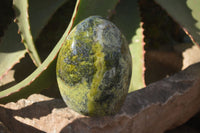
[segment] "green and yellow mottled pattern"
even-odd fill
[[[131,58],[129,50],[125,40],[123,36],[120,32],[118,28],[112,23],[97,16],[93,16],[86,19],[81,22],[74,28],[66,39],[65,43],[62,47],[58,56],[56,72],[57,76],[57,79],[61,95],[68,106],[74,110],[85,115],[96,116],[112,115],[118,112],[127,94],[129,86],[131,74]]]

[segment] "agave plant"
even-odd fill
[[[38,93],[45,89],[49,88],[52,84],[56,83],[56,62],[58,53],[62,45],[72,28],[82,20],[90,16],[95,15],[101,16],[111,21],[118,26],[122,33],[126,36],[132,56],[132,76],[129,93],[142,88],[145,86],[144,73],[145,69],[144,64],[144,52],[145,54],[144,46],[145,44],[143,31],[145,30],[143,27],[143,22],[141,18],[141,14],[137,0],[85,0],[77,0],[74,9],[73,14],[67,14],[66,22],[71,19],[65,31],[55,46],[46,59],[42,62],[39,53],[36,48],[36,43],[38,38],[42,38],[39,35],[52,17],[59,8],[64,5],[69,5],[72,0],[61,0],[57,1],[53,0],[45,0],[41,1],[37,0],[13,0],[13,7],[15,14],[15,19],[9,24],[7,29],[4,31],[4,35],[1,39],[0,46],[0,80],[2,80],[9,71],[28,53],[36,67],[36,70],[20,82],[9,88],[0,91],[0,103],[5,103],[23,98],[25,98],[34,93]],[[161,6],[182,28],[196,45],[200,45],[200,18],[199,14],[200,10],[200,1],[187,0],[189,1],[178,0],[174,1],[170,0],[166,1],[164,0],[155,0],[155,2]]]

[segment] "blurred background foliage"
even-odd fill
[[[171,75],[181,70],[183,66],[183,57],[182,52],[189,48],[191,48],[193,45],[189,37],[185,33],[182,29],[180,25],[175,22],[162,7],[161,7],[152,0],[140,0],[138,5],[139,5],[140,14],[143,25],[144,43],[145,41],[144,51],[145,49],[144,60],[145,69],[144,76],[146,85]],[[37,50],[40,56],[42,61],[44,61],[55,46],[58,41],[64,32],[70,22],[71,17],[75,7],[76,1],[71,0],[66,2],[56,11],[41,32],[40,32],[39,36],[35,42]],[[14,66],[13,70],[15,70],[14,77],[15,81],[7,84],[2,82],[0,88],[4,89],[9,87],[21,81],[33,72],[37,67],[33,63],[28,55],[26,54],[25,58],[22,58],[19,63]],[[12,0],[2,0],[0,10],[0,37],[3,37],[5,31],[10,23],[14,20],[15,16],[14,11],[12,7]],[[182,45],[189,42],[189,45]],[[29,69],[23,69],[27,67]]]

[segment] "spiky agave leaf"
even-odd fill
[[[13,22],[9,25],[7,30],[6,30],[4,35],[1,40],[0,45],[0,81],[6,73],[16,64],[20,62],[20,59],[24,57],[25,53],[28,51],[34,51],[32,50],[26,50],[21,41],[20,35],[17,34],[21,32],[23,42],[25,42],[25,45],[30,45],[31,48],[33,44],[34,45],[32,38],[33,36],[34,41],[36,40],[37,36],[44,26],[48,21],[54,12],[64,3],[69,0],[61,0],[57,1],[51,0],[45,0],[41,1],[37,0],[30,0],[29,3],[29,7],[27,1],[21,1],[17,0],[19,1],[14,1],[14,8],[16,13],[14,14],[21,14],[21,16],[18,15],[16,21],[18,23],[16,24]],[[29,23],[28,12],[29,10],[30,18],[30,26]],[[35,19],[38,17],[37,21]],[[19,27],[17,27],[17,24],[18,24]],[[47,3],[48,1],[48,4],[44,4]],[[29,41],[26,40],[29,39]],[[27,9],[29,8],[30,10]],[[26,43],[29,42],[31,43]]]
[[[171,0],[154,0],[163,7],[176,22],[182,26],[183,30],[187,33],[194,43],[200,45],[200,14],[199,16],[200,10],[200,1],[196,0],[175,0],[177,1]]]

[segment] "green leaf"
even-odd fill
[[[60,7],[65,3],[69,1],[69,0],[37,0],[29,0],[29,16],[31,31],[33,38],[34,42],[36,40],[41,30],[42,30],[49,20],[51,18],[52,14],[54,14],[59,7]]]
[[[8,29],[5,34],[0,44],[0,79],[2,79],[5,74],[17,63],[19,62],[22,57],[24,57],[25,53],[27,52],[25,48],[21,42],[21,36],[17,34],[18,30],[17,24],[13,23],[9,25]],[[58,8],[68,0],[61,0],[57,1],[53,0],[29,0],[29,8],[30,20],[31,31],[33,36],[34,41],[37,37],[37,36],[44,26],[45,26],[52,15]],[[16,9],[15,7],[16,15],[20,14],[20,10]],[[28,18],[26,16],[26,23],[29,23],[28,22]],[[27,5],[22,5],[26,8],[27,8]],[[21,21],[17,23],[22,23],[22,27],[23,23]],[[25,15],[26,11],[22,13],[24,13],[23,15]],[[25,24],[26,27],[23,27],[27,28],[27,25],[28,24]],[[28,29],[26,29],[25,35],[26,33]],[[29,9],[22,9],[24,10],[28,10]],[[25,0],[25,4],[27,4]]]
[[[16,22],[18,25],[19,29],[19,33],[20,33],[22,38],[22,42],[23,42],[27,50],[27,51],[32,59],[35,65],[38,66],[41,64],[40,58],[35,47],[31,33],[30,28],[29,20],[28,15],[28,0],[14,0],[13,2],[14,10],[15,8],[16,18]]]
[[[1,41],[0,46],[0,81],[6,73],[17,63],[19,62],[22,57],[24,57],[26,50],[22,43],[19,41],[21,40],[20,35],[17,34],[18,29],[17,24],[16,25],[13,21],[8,27],[8,28],[5,33]]]
[[[141,22],[140,18],[140,14],[138,6],[137,0],[123,0],[117,5],[115,13],[112,17],[111,20],[112,21],[116,24],[127,39],[129,43],[129,46],[132,58],[132,77],[130,85],[129,92],[131,92],[135,90],[143,88],[145,86],[144,81],[144,58],[143,39],[143,31],[141,25],[140,27]]]
[[[200,1],[198,0],[161,0],[154,0],[159,4],[168,12],[170,16],[172,16],[174,20],[178,22],[183,28],[185,32],[189,35],[193,42],[200,45],[200,8]]]
[[[132,39],[132,43],[129,46],[132,58],[132,76],[129,91],[130,92],[140,89],[144,87],[145,87],[144,74],[145,67],[144,64],[144,50],[143,33],[143,29],[141,25],[136,31],[136,35],[134,35]]]
[[[77,0],[76,6],[70,23],[67,29],[53,50],[47,58],[42,64],[42,65],[37,68],[32,74],[22,81],[16,85],[6,90],[0,92],[0,103],[6,103],[11,101],[15,101],[21,98],[27,97],[31,94],[36,93],[40,91],[45,88],[48,88],[51,84],[56,82],[55,70],[56,64],[56,57],[65,39],[69,33],[73,26],[82,20],[82,19],[91,15],[94,15],[107,16],[108,12],[109,9],[113,9],[116,4],[118,0],[106,1],[108,0],[95,0],[97,1],[89,0]],[[106,4],[106,8],[101,8],[103,9],[101,10],[97,8],[99,5],[103,5],[102,3]],[[85,9],[90,9],[86,11]],[[82,16],[81,12],[82,13],[84,14]]]

